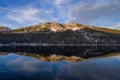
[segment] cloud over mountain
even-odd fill
[[[21,6],[12,6],[9,4],[8,3],[7,7],[0,6],[0,10],[1,14],[0,18],[3,18],[2,16],[4,15],[4,20],[6,20],[7,21],[2,21],[3,24],[11,24],[19,26],[28,26],[28,25],[40,23],[45,22],[58,22],[63,23],[72,22],[85,24],[99,26],[107,27],[115,25],[119,23],[120,23],[120,15],[119,17],[120,11],[120,1],[118,0],[43,0],[45,1],[39,0],[28,0],[28,2],[24,3],[24,5],[23,6],[21,2]],[[17,3],[15,4],[20,4],[20,3],[15,2]],[[23,2],[24,2],[24,0],[20,0]],[[103,19],[104,23],[100,21],[102,21]],[[11,3],[11,4],[15,5],[12,3]],[[116,28],[119,29],[119,27]],[[19,0],[17,1],[19,2]],[[1,2],[2,0],[0,1]]]

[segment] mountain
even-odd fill
[[[26,45],[39,45],[50,46],[54,45],[55,46],[59,45],[66,46],[71,46],[78,45],[76,46],[85,45],[110,45],[108,46],[119,45],[120,43],[120,32],[119,30],[115,30],[104,28],[100,28],[92,26],[88,26],[80,24],[74,24],[72,23],[68,24],[50,23],[43,23],[33,26],[31,26],[23,28],[16,29],[12,30],[8,33],[1,33],[0,36],[0,43],[3,44]]]
[[[36,25],[22,28],[19,28],[12,31],[12,32],[17,33],[32,32],[49,32],[50,31],[55,32],[59,32],[68,31],[69,30],[74,31],[87,28],[88,29],[92,29],[93,30],[105,32],[110,33],[120,33],[120,30],[115,30],[106,28],[102,28],[93,26],[88,26],[81,24],[72,23],[66,24],[52,23],[43,23]]]
[[[42,23],[34,26],[30,26],[25,28],[21,28],[13,30],[13,32],[19,33],[22,32],[39,32],[37,31],[42,32],[46,32],[50,31],[55,32],[61,32],[69,30],[76,30],[84,28],[85,26],[81,24],[66,24],[52,23]]]
[[[0,32],[6,32],[10,31],[10,29],[6,27],[0,26]]]

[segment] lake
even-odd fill
[[[1,47],[0,50],[0,80],[24,80],[120,80],[120,47],[94,47],[96,46],[90,47],[91,46],[87,47],[34,47],[22,46],[20,47]]]

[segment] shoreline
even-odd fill
[[[47,46],[45,47],[49,46],[48,47],[52,46],[50,47],[55,46],[59,46],[57,47],[61,46],[65,47],[64,46],[66,47],[68,46],[72,47],[77,46],[75,47],[79,46],[77,47],[82,46],[120,46],[120,44],[49,44],[45,43],[41,44],[37,43],[20,43],[18,44],[0,44],[0,48],[1,47],[9,46],[7,47],[12,46],[34,46],[32,47],[37,46],[35,47],[40,46]]]

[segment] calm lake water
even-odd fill
[[[58,47],[60,48],[56,47],[1,47],[0,50],[0,80],[23,80],[120,80],[120,47]],[[66,60],[64,59],[52,61],[48,61],[48,56],[53,55],[57,54],[55,55],[61,55],[67,57],[76,56],[81,58],[82,59],[72,61],[70,60]],[[100,56],[101,57],[94,57],[97,56],[92,54],[96,54],[109,54],[107,53],[112,53],[112,54]],[[90,56],[86,56],[86,54],[88,55]]]

